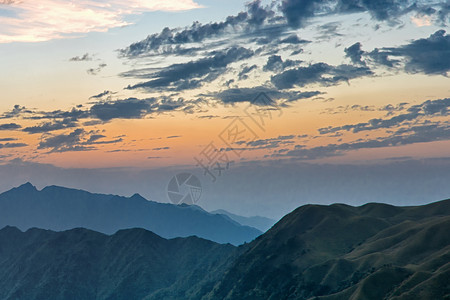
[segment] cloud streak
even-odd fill
[[[21,42],[38,42],[67,37],[74,34],[85,34],[91,32],[103,32],[109,29],[122,26],[131,24],[123,19],[126,15],[137,14],[147,11],[182,11],[201,7],[192,0],[176,0],[172,1],[156,0],[133,0],[121,1],[115,0],[106,2],[99,0],[71,1],[59,0],[43,0],[37,1],[25,0],[23,1],[11,1],[3,2],[5,9],[13,12],[13,14],[4,15],[0,15],[0,22],[3,26],[0,30],[0,43]]]

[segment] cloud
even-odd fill
[[[96,75],[101,72],[101,70],[107,66],[108,65],[104,63],[100,63],[102,64],[99,64],[97,68],[91,68],[87,70],[87,73],[90,75]]]
[[[166,27],[159,33],[150,35],[144,40],[134,43],[123,49],[119,50],[120,56],[130,58],[134,58],[147,55],[162,54],[185,54],[191,51],[197,51],[203,49],[197,47],[185,49],[180,46],[191,43],[200,43],[208,39],[219,37],[223,35],[227,35],[233,32],[239,32],[246,33],[256,31],[263,24],[265,20],[272,16],[274,12],[268,8],[263,8],[259,0],[248,3],[246,12],[241,12],[234,16],[228,16],[225,21],[205,24],[195,22],[189,27],[182,29],[171,29]]]
[[[226,67],[231,63],[252,57],[254,53],[253,51],[242,47],[232,47],[225,50],[217,51],[213,51],[210,56],[185,63],[173,64],[159,71],[153,73],[147,74],[147,77],[152,79],[152,80],[128,86],[127,89],[144,89],[148,90],[159,89],[166,89],[183,90],[195,88],[200,86],[202,82],[209,82],[215,79],[226,70]]]
[[[117,93],[107,90],[105,90],[105,91],[90,97],[89,99],[98,99],[102,98],[106,96],[111,96]]]
[[[6,124],[0,124],[0,130],[13,130],[20,129],[21,127],[21,125],[14,123],[10,123]]]
[[[450,98],[444,98],[446,99],[430,100],[425,101],[421,104],[412,106],[407,109],[407,113],[401,114],[387,119],[375,118],[363,123],[353,124],[334,127],[319,128],[319,134],[327,134],[342,131],[351,131],[354,133],[365,131],[381,129],[386,129],[399,126],[408,121],[413,121],[419,118],[429,116],[448,116],[450,109]],[[388,106],[384,108],[388,111],[393,111],[392,107]]]
[[[366,65],[365,62],[362,61],[362,57],[364,53],[364,51],[360,48],[362,47],[361,43],[358,42],[347,48],[345,48],[346,57],[350,58],[351,62],[358,65]]]
[[[361,56],[368,58],[378,64],[393,68],[403,65],[404,70],[409,73],[418,73],[442,75],[446,76],[450,69],[450,35],[446,34],[445,30],[438,30],[427,38],[417,39],[408,44],[396,47],[377,48],[370,52],[365,52],[361,50],[361,44],[357,43],[346,49],[347,56],[355,63],[361,63]]]
[[[59,152],[82,151],[89,151],[98,149],[92,145],[113,144],[118,143],[123,141],[123,138],[118,138],[113,140],[99,141],[106,137],[97,133],[99,132],[93,131],[87,132],[86,130],[79,128],[67,134],[51,135],[45,135],[38,145],[38,149],[50,149],[49,153],[50,152]]]
[[[312,17],[315,13],[320,3],[316,0],[282,0],[281,10],[286,18],[289,25],[293,27],[301,27],[305,26],[306,20]]]
[[[151,149],[154,151],[168,150],[171,148],[169,147],[159,147]]]
[[[292,60],[288,59],[284,61],[283,60],[280,55],[273,55],[269,56],[266,64],[263,68],[264,71],[269,71],[278,72],[283,71],[287,68],[295,66],[301,63],[303,61],[297,60]]]
[[[285,91],[285,92],[277,90],[273,88],[261,86],[249,88],[233,88],[229,89],[219,92],[208,94],[204,94],[204,96],[214,97],[218,99],[225,104],[230,104],[242,102],[252,102],[262,93],[268,96],[271,100],[275,101],[280,100],[284,100],[287,102],[291,102],[303,99],[311,98],[321,94],[323,94],[319,91],[309,91],[305,92],[297,91]]]
[[[0,149],[5,148],[17,148],[29,146],[27,144],[23,143],[6,143],[4,144],[0,143]]]
[[[376,139],[359,140],[354,142],[337,144],[329,144],[325,146],[320,146],[311,148],[307,148],[302,145],[298,145],[293,149],[284,154],[275,154],[272,156],[286,156],[301,160],[312,160],[342,155],[349,151],[364,149],[391,147],[420,143],[446,140],[450,140],[450,128],[448,125],[444,126],[434,125],[426,125],[414,126],[405,131],[400,130],[400,131],[389,136]],[[404,135],[399,134],[406,132],[410,134]]]
[[[112,119],[122,118],[127,119],[141,118],[143,117],[152,111],[152,106],[156,103],[156,99],[154,98],[145,99],[143,100],[135,98],[127,98],[129,99],[101,102],[95,103],[90,109],[90,114],[94,117],[99,119],[103,121],[108,121]]]
[[[76,62],[88,61],[92,61],[93,57],[88,53],[83,54],[85,55],[80,56],[76,56],[69,59],[69,61]]]
[[[62,110],[46,111],[33,111],[16,105],[13,110],[3,114],[2,118],[19,118],[27,120],[49,120],[33,126],[25,127],[22,131],[32,134],[43,133],[77,127],[81,123],[85,126],[98,125],[116,119],[139,119],[147,117],[150,114],[158,114],[178,110],[183,110],[186,112],[194,112],[197,104],[204,100],[200,99],[187,101],[182,98],[174,99],[170,97],[162,96],[158,98],[152,98],[140,99],[136,98],[118,99],[111,99],[110,95],[115,94],[106,91],[93,98],[100,98],[108,94],[107,100],[103,100],[90,103],[90,107],[85,108],[81,105],[66,111]],[[21,125],[14,123],[0,124],[0,130],[17,130],[22,128]]]
[[[293,139],[297,138],[296,137],[295,135],[288,135],[284,136],[279,136],[275,138],[263,139],[248,142],[246,141],[240,141],[235,143],[238,145],[243,145],[247,146],[246,150],[251,150],[268,149],[277,148],[283,145],[293,144],[294,143]]]
[[[248,73],[249,73],[254,70],[258,68],[258,66],[257,65],[254,65],[250,66],[243,66],[241,70],[238,75],[239,79],[239,80],[243,80],[248,79]]]
[[[4,142],[15,141],[18,139],[16,138],[0,138],[0,142]]]
[[[91,148],[89,148],[79,145],[83,136],[85,135],[85,131],[82,129],[77,129],[70,133],[66,134],[56,135],[44,138],[38,145],[38,149],[51,149],[51,152],[58,152],[75,151],[94,150]]]
[[[374,19],[381,21],[393,21],[400,16],[409,12],[416,7],[412,6],[413,2],[406,0],[333,0],[329,1],[317,0],[283,0],[281,6],[281,10],[290,27],[298,28],[306,26],[308,20],[316,16],[326,14],[341,14],[346,13],[369,12]]]
[[[410,11],[408,9],[413,3],[412,1],[404,0],[340,0],[338,3],[340,13],[341,12],[349,12],[368,11],[375,19],[383,21],[387,20],[391,20],[404,14]]]
[[[39,125],[24,128],[23,131],[32,134],[40,133],[44,133],[58,130],[75,127],[78,126],[78,123],[70,119],[65,119],[63,120],[58,120],[51,122],[46,122]]]
[[[8,1],[8,9],[15,13],[7,16],[0,16],[0,22],[3,26],[0,30],[0,43],[21,42],[39,42],[73,36],[75,34],[84,34],[90,32],[104,32],[111,28],[129,25],[130,22],[125,21],[125,17],[129,15],[142,13],[148,11],[182,11],[201,7],[192,0],[175,0],[171,1],[159,0],[132,0],[122,1],[114,0],[106,2],[99,0],[91,0],[71,2],[63,0],[44,0],[34,1],[26,0],[24,1]]]
[[[285,43],[290,44],[299,44],[308,42],[293,34],[285,38],[275,39],[274,35],[280,37],[282,33],[289,32],[290,27],[298,28],[306,26],[308,20],[314,17],[322,15],[358,13],[363,12],[369,12],[375,20],[386,21],[394,25],[399,17],[412,11],[422,12],[426,7],[438,13],[445,19],[450,9],[450,4],[438,3],[428,5],[426,1],[396,0],[291,0],[273,1],[271,5],[263,7],[260,0],[247,3],[245,10],[235,15],[229,16],[223,21],[204,24],[195,21],[191,26],[180,28],[164,28],[161,32],[150,35],[143,40],[134,43],[125,48],[119,50],[120,56],[131,59],[151,55],[185,55],[198,52],[206,48],[205,41],[216,39],[216,43],[224,43],[224,41],[217,42],[217,38],[230,37],[255,41],[261,44],[270,44],[276,41],[278,45]],[[338,36],[336,22],[322,26],[322,37]],[[436,11],[430,6],[436,6]],[[202,47],[197,46],[202,42]]]
[[[349,80],[360,77],[369,76],[373,74],[369,68],[361,66],[343,65],[334,66],[323,63],[317,63],[304,67],[300,67],[288,70],[271,77],[271,81],[278,89],[287,89],[295,87],[293,86],[303,87],[307,85],[317,84],[325,86],[329,86],[336,85],[341,82],[349,82]]]
[[[181,98],[175,100],[169,97],[160,97],[159,99],[155,98],[148,98],[144,99],[130,98],[124,99],[103,101],[94,103],[89,110],[89,116],[92,118],[96,118],[102,121],[109,121],[113,119],[140,119],[144,118],[150,114],[154,114],[175,111],[175,110],[185,108],[192,104],[192,101],[186,101]]]
[[[18,105],[14,105],[14,108],[10,111],[4,112],[0,117],[0,119],[7,119],[16,117],[19,115],[26,113],[32,113],[32,111],[27,109],[23,106]]]

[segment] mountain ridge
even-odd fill
[[[180,237],[195,235],[221,243],[231,243],[237,245],[250,241],[259,236],[262,232],[254,228],[236,223],[221,215],[210,214],[203,210],[192,209],[167,203],[160,203],[147,200],[138,194],[128,197],[106,194],[91,193],[86,191],[56,186],[48,186],[39,191],[31,183],[27,183],[0,194],[0,227],[12,225],[24,230],[34,227],[59,231],[78,227],[82,227],[109,234],[115,233],[118,229],[141,227],[157,233],[165,238]]]

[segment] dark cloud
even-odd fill
[[[290,26],[298,28],[299,27],[303,27],[308,19],[314,16],[315,13],[322,1],[316,0],[283,0],[281,6],[281,10],[286,18],[287,22]]]
[[[206,24],[202,24],[196,21],[192,25],[181,30],[177,29],[164,28],[160,33],[150,35],[145,39],[139,42],[134,43],[123,49],[119,50],[120,56],[130,58],[134,58],[147,55],[168,53],[173,54],[188,54],[192,51],[200,50],[202,48],[182,48],[181,45],[192,43],[200,43],[208,39],[222,36],[231,32],[229,31],[240,31],[244,33],[255,31],[269,18],[275,13],[270,9],[262,7],[260,1],[259,0],[248,3],[246,12],[241,12],[234,16],[228,16],[225,21]]]
[[[338,0],[338,8],[340,12],[349,13],[364,11],[368,11],[375,19],[383,21],[387,20],[391,20],[404,14],[409,12],[409,8],[412,3],[411,1],[403,0]]]
[[[78,108],[73,108],[66,111],[62,110],[46,111],[38,111],[27,109],[26,107],[15,105],[11,111],[6,112],[1,115],[0,119],[19,118],[27,119],[31,120],[52,119],[69,119],[75,122],[77,119],[89,117],[88,116],[87,112]]]
[[[96,142],[97,141],[106,137],[105,135],[101,134],[94,134],[90,136],[87,142],[90,143]]]
[[[38,112],[33,112],[31,116],[25,117],[27,119],[39,120],[40,119],[64,119],[67,121],[65,122],[73,121],[77,121],[77,120],[82,118],[86,118],[89,116],[87,112],[87,111],[80,109],[76,108],[72,108],[72,109],[66,111],[62,110],[58,110],[47,112],[40,111]]]
[[[106,96],[111,96],[117,93],[107,90],[106,90],[103,92],[90,97],[90,99],[98,99],[102,98]]]
[[[284,61],[283,60],[280,55],[273,55],[269,57],[266,64],[263,68],[264,71],[269,71],[278,72],[283,71],[287,68],[295,66],[301,63],[303,61],[297,60],[292,60],[288,59]]]
[[[423,117],[436,115],[441,116],[448,116],[450,109],[450,98],[444,98],[446,99],[430,100],[425,101],[421,104],[412,106],[406,110],[408,112],[387,119],[375,118],[363,123],[354,124],[335,127],[319,128],[319,134],[327,134],[342,131],[351,131],[355,133],[363,131],[382,129],[386,129],[399,126],[408,121],[413,121],[419,118]],[[389,106],[384,108],[390,112],[394,109]],[[403,110],[404,105],[401,105],[400,110]]]
[[[186,101],[182,98],[174,99],[165,95],[158,98],[152,98],[140,99],[136,98],[118,99],[111,100],[110,95],[104,100],[89,103],[90,107],[84,108],[80,105],[66,111],[62,110],[46,111],[31,111],[24,108],[16,106],[13,111],[3,114],[4,118],[20,118],[28,120],[51,120],[32,126],[27,127],[21,130],[30,134],[43,133],[76,127],[80,124],[87,126],[98,125],[109,121],[113,119],[139,119],[147,117],[150,114],[156,114],[168,112],[179,109],[181,110],[189,108],[191,112],[195,112],[196,108],[205,100],[199,99]],[[0,125],[0,130],[14,130],[23,128],[18,124],[14,123]],[[98,99],[114,93],[106,91],[98,95]]]
[[[439,18],[439,19],[444,25],[448,24],[450,13],[450,1],[447,0],[445,3],[440,3],[439,5],[439,9],[437,10],[437,14]]]
[[[210,56],[186,63],[174,64],[154,73],[147,74],[147,77],[152,79],[152,80],[127,87],[127,89],[136,89],[140,88],[149,90],[156,89],[166,89],[171,88],[177,90],[181,90],[199,87],[202,82],[208,82],[215,79],[226,70],[226,67],[231,63],[252,57],[254,53],[253,51],[242,47],[231,47],[231,48],[224,50],[212,52]]]
[[[102,121],[109,121],[113,119],[140,119],[144,118],[150,114],[169,112],[188,107],[196,101],[186,101],[181,98],[175,100],[169,97],[160,97],[159,99],[155,98],[140,99],[134,98],[129,98],[121,100],[113,100],[97,102],[92,105],[89,110],[89,114],[91,118],[96,118]]]
[[[261,5],[261,0],[256,0],[247,4],[247,9],[249,17],[248,18],[248,24],[253,25],[259,26],[261,25],[268,19],[274,15],[273,11],[267,8],[263,8]]]
[[[363,149],[367,149],[389,147],[399,146],[412,144],[445,140],[450,140],[450,126],[440,126],[435,124],[433,125],[424,125],[411,127],[406,131],[410,134],[404,135],[399,135],[400,133],[404,133],[404,131],[400,131],[390,136],[376,139],[360,140],[351,143],[331,144],[324,146],[309,148],[308,149],[302,145],[297,145],[296,148],[283,155],[286,156],[302,160],[311,160],[335,156],[342,155],[348,151]],[[278,153],[274,156],[280,156]]]
[[[6,119],[18,117],[20,115],[27,113],[32,113],[34,112],[30,110],[23,106],[18,105],[14,105],[14,108],[10,111],[4,112],[0,117],[0,119]]]
[[[277,40],[279,45],[283,43],[298,44],[306,42],[293,35],[283,39],[278,39],[282,33],[289,31],[289,27],[299,28],[304,27],[309,19],[318,15],[343,14],[366,12],[370,13],[375,20],[387,21],[391,24],[395,24],[400,16],[413,11],[420,12],[430,10],[439,15],[441,19],[446,19],[450,10],[450,4],[438,3],[425,5],[427,1],[397,0],[282,0],[280,5],[262,6],[261,1],[257,0],[246,5],[246,10],[235,15],[227,17],[225,21],[205,24],[194,22],[191,26],[179,29],[164,28],[160,33],[150,35],[144,40],[134,43],[123,49],[119,50],[120,56],[128,58],[135,58],[150,55],[168,54],[177,55],[190,55],[200,52],[202,48],[186,44],[203,43],[204,50],[206,40],[237,34],[239,38],[255,41],[260,44],[267,44]],[[324,26],[322,36],[327,38],[338,35],[337,30],[337,23],[331,23]]]
[[[16,138],[0,138],[0,142],[4,142],[15,141],[18,139]]]
[[[51,122],[46,122],[39,125],[24,128],[23,131],[32,134],[49,132],[63,129],[72,128],[78,126],[78,123],[69,119],[66,119],[62,120],[58,120]]]
[[[4,144],[0,143],[0,149],[5,148],[17,148],[29,146],[27,144],[23,143],[6,143]]]
[[[171,148],[169,147],[159,147],[151,149],[154,151],[168,150]]]
[[[336,14],[346,13],[369,12],[375,20],[394,22],[396,18],[411,11],[411,10],[416,8],[411,1],[405,0],[320,0],[282,0],[281,10],[286,19],[289,26],[297,28],[304,27],[309,19],[315,16],[323,14],[338,13]]]
[[[204,96],[214,97],[218,99],[225,104],[230,104],[242,102],[253,102],[262,92],[274,101],[279,100],[284,100],[290,102],[299,100],[304,99],[311,98],[322,93],[318,91],[300,92],[301,91],[283,92],[272,88],[261,86],[257,87],[249,88],[234,88],[228,89],[220,92],[209,94]]]
[[[363,112],[374,111],[378,111],[387,112],[387,116],[391,115],[395,112],[403,111],[405,110],[408,103],[404,102],[396,105],[388,104],[384,106],[376,108],[375,106],[354,104],[354,105],[339,106],[331,108],[325,108],[324,113],[330,114],[334,114],[347,113],[351,111],[358,111]]]
[[[51,149],[51,152],[57,152],[78,151],[93,150],[93,147],[87,147],[80,145],[82,139],[86,134],[85,129],[77,129],[72,132],[68,134],[63,134],[51,136],[45,138],[38,144],[38,149]]]
[[[323,63],[316,63],[311,65],[288,70],[271,77],[271,81],[278,89],[288,89],[296,86],[303,87],[307,85],[316,84],[327,86],[335,85],[341,82],[348,82],[352,79],[365,76],[369,76],[373,74],[369,68],[361,66],[343,65],[334,66]]]
[[[247,150],[251,150],[268,149],[277,148],[283,145],[293,144],[294,143],[293,139],[297,138],[296,137],[295,135],[288,135],[286,136],[278,136],[277,138],[261,139],[253,141],[248,142],[246,141],[240,141],[235,143],[238,145],[244,145],[248,147]]]
[[[257,65],[254,65],[250,66],[244,66],[241,70],[238,75],[239,79],[242,80],[248,79],[248,73],[249,73],[254,70],[258,68]]]
[[[352,63],[360,65],[365,65],[365,62],[361,60],[364,53],[364,51],[360,48],[362,47],[361,43],[358,42],[347,48],[345,48],[345,51],[346,57],[351,58],[349,59],[353,62]]]
[[[94,117],[99,119],[103,121],[108,121],[114,119],[120,118],[127,119],[135,119],[142,118],[151,112],[153,106],[156,102],[156,98],[151,98],[142,100],[135,98],[128,98],[128,99],[95,103],[90,109],[90,114]]]
[[[0,130],[16,130],[21,128],[21,125],[14,123],[9,123],[7,124],[0,124]]]
[[[105,136],[100,134],[96,131],[87,131],[83,129],[79,128],[67,134],[51,135],[45,135],[38,145],[38,149],[50,149],[49,152],[59,152],[82,151],[89,151],[98,149],[92,145],[113,144],[118,143],[124,140],[121,138],[117,138],[113,140],[101,140],[107,136]]]
[[[414,73],[437,74],[446,75],[450,70],[450,35],[446,34],[445,30],[440,30],[426,38],[415,40],[408,44],[399,47],[381,48],[377,48],[370,52],[363,52],[363,55],[371,59],[376,63],[389,67],[398,67],[403,61],[405,71],[409,73]],[[360,47],[358,51],[362,51]]]
[[[75,62],[88,61],[92,61],[93,59],[93,57],[88,53],[83,54],[85,55],[80,56],[76,56],[69,59],[69,61]]]

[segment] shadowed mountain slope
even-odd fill
[[[286,216],[266,233],[248,245],[208,296],[209,299],[400,299],[447,299],[450,295],[450,199],[420,207],[396,207],[384,204],[369,204],[359,207],[353,207],[341,204],[327,206],[309,205],[301,207]]]
[[[56,232],[37,229],[30,229],[24,233],[14,227],[6,227],[0,231],[0,299],[34,300],[41,299],[65,300],[110,299],[143,299],[162,289],[175,285],[177,292],[171,296],[180,299],[189,298],[189,293],[196,292],[196,287],[202,283],[206,286],[220,275],[218,268],[224,269],[223,262],[236,251],[234,246],[219,244],[195,237],[181,238],[166,240],[151,232],[141,229],[132,229],[122,230],[111,236],[81,228],[60,232]]]

